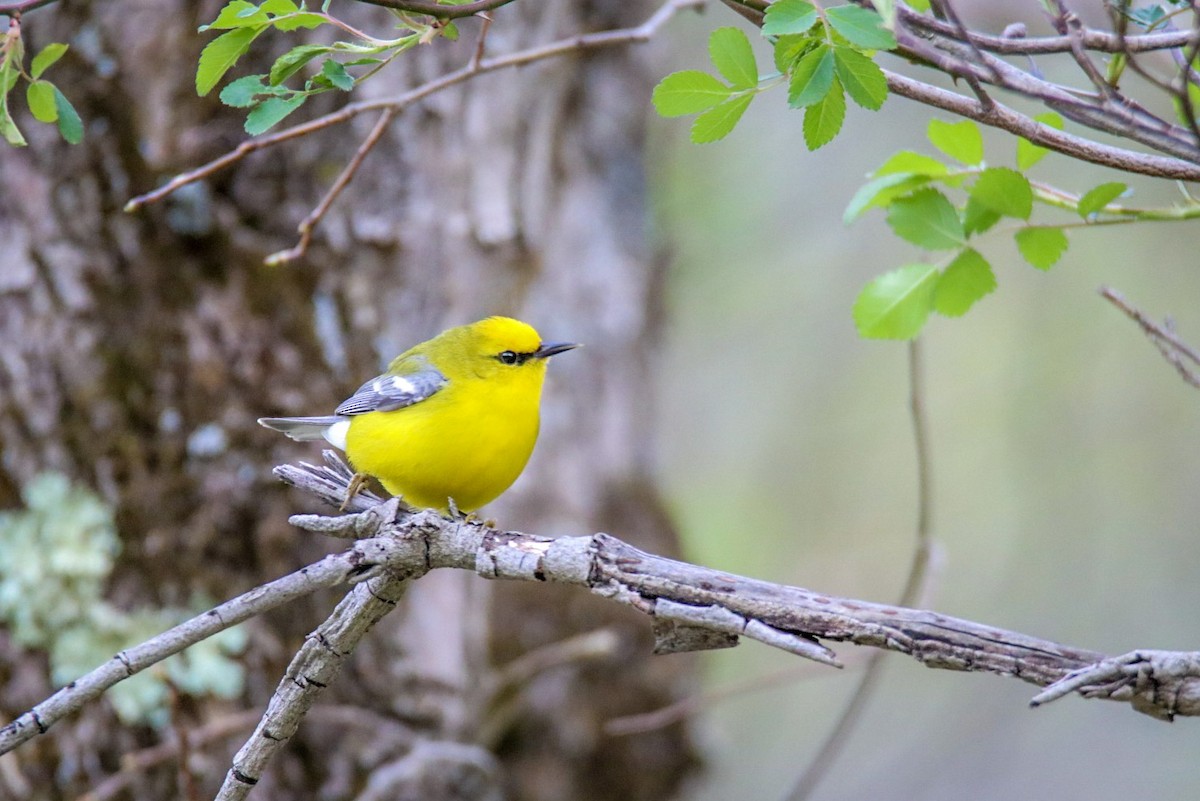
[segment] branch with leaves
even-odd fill
[[[743,636],[832,667],[842,664],[828,643],[845,642],[907,654],[929,667],[1013,676],[1042,687],[1034,706],[1072,693],[1127,702],[1138,710],[1167,721],[1178,715],[1200,715],[1200,654],[1141,650],[1115,658],[934,612],[843,598],[734,575],[643,552],[608,534],[553,539],[515,531],[496,530],[478,522],[407,510],[398,503],[363,495],[352,500],[353,513],[332,517],[297,515],[291,521],[305,530],[356,540],[348,550],[249,592],[120,654],[0,729],[0,755],[36,737],[119,682],[224,629],[318,589],[349,583],[355,586],[297,654],[254,733],[234,760],[220,799],[244,798],[261,776],[270,758],[294,733],[307,710],[376,621],[392,609],[406,585],[434,569],[466,569],[488,579],[570,584],[647,615],[654,628],[658,653],[732,647]],[[330,467],[284,466],[275,471],[285,480],[336,506],[344,496],[350,471],[330,453]]]
[[[709,54],[718,76],[690,69],[667,76],[654,91],[654,104],[663,117],[697,115],[690,131],[694,143],[712,142],[730,134],[754,98],[776,86],[786,86],[788,106],[803,110],[803,139],[810,150],[822,147],[842,130],[848,98],[863,109],[878,111],[891,93],[967,118],[956,122],[930,121],[927,137],[941,157],[901,150],[881,165],[848,204],[843,221],[850,223],[872,208],[883,209],[896,236],[939,258],[926,258],[878,277],[863,289],[853,309],[858,332],[868,338],[913,339],[932,313],[958,318],[997,287],[996,276],[979,243],[996,230],[1010,233],[1022,257],[1036,269],[1049,270],[1068,250],[1070,229],[1148,221],[1180,221],[1200,218],[1200,203],[1181,185],[1181,202],[1166,208],[1141,208],[1117,201],[1133,191],[1125,181],[1109,181],[1076,193],[1034,179],[1029,171],[1051,151],[1132,174],[1186,181],[1200,181],[1200,135],[1194,110],[1200,95],[1196,64],[1200,41],[1200,13],[1193,12],[1193,27],[1188,31],[1163,30],[1171,16],[1118,6],[1110,32],[1087,28],[1059,2],[1052,6],[1057,36],[1026,38],[1021,24],[999,37],[968,30],[948,0],[940,1],[936,16],[926,4],[895,2],[819,6],[806,0],[725,0],[726,4],[757,26],[773,48],[774,73],[761,74],[748,38],[739,28],[721,27],[710,35]],[[1177,74],[1151,83],[1171,97],[1183,124],[1161,118],[1121,91],[1120,80],[1127,67],[1146,73],[1138,57],[1155,51],[1171,55]],[[878,65],[883,52],[960,79],[971,94],[946,90]],[[1049,82],[1032,60],[1033,55],[1071,57],[1083,75],[1080,88]],[[980,123],[1017,135],[1014,167],[1000,166],[1005,157],[985,153]],[[1148,146],[1160,153],[1142,153],[1064,130],[1066,122]],[[1001,103],[990,94],[994,87],[1041,103],[1048,111],[1029,117]],[[1046,222],[1032,219],[1038,205],[1060,215]],[[1104,73],[1090,60],[1093,52],[1111,58]],[[1028,60],[1023,68],[1002,59],[1002,55]]]

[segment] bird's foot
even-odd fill
[[[369,475],[362,473],[355,473],[349,483],[347,488],[345,497],[338,509],[339,512],[345,512],[351,501],[363,488],[369,480]]]

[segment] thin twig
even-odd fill
[[[54,3],[57,0],[19,0],[15,2],[0,3],[0,16],[18,17],[22,14]]]
[[[521,66],[564,55],[608,47],[648,41],[676,14],[683,10],[702,6],[705,0],[668,0],[640,26],[574,36],[507,55],[482,59],[476,66],[469,65],[435,79],[393,98],[350,103],[337,111],[263,137],[245,141],[229,152],[197,168],[181,174],[159,188],[135,197],[126,203],[125,210],[131,212],[149,203],[158,201],[182,187],[207,177],[240,161],[250,154],[348,121],[361,114],[379,110],[391,109],[396,113],[429,96],[485,73]]]
[[[1184,363],[1185,358],[1196,365],[1200,365],[1200,353],[1179,338],[1171,329],[1152,320],[1144,313],[1132,305],[1118,292],[1110,287],[1105,286],[1100,288],[1100,294],[1111,303],[1139,324],[1149,339],[1186,382],[1196,388],[1200,388],[1200,376]]]
[[[485,53],[486,43],[487,37],[491,27],[493,19],[489,14],[483,13],[479,15],[482,21],[481,27],[472,57],[468,65],[468,69],[477,71]]]
[[[932,465],[928,437],[928,427],[924,405],[920,341],[912,340],[909,344],[908,357],[910,392],[910,408],[917,478],[917,510],[915,547],[906,583],[899,602],[900,606],[913,606],[923,594],[929,574],[933,550],[931,534],[932,512]],[[861,677],[840,717],[820,748],[800,775],[788,797],[788,801],[805,801],[810,798],[821,781],[835,763],[880,681],[883,667],[882,651],[871,655]]]
[[[271,267],[292,261],[301,257],[307,252],[310,244],[313,230],[323,218],[336,199],[351,181],[369,152],[374,148],[397,113],[399,109],[387,108],[383,112],[369,134],[318,204],[298,226],[299,240],[293,248],[271,254],[263,262]]]
[[[403,12],[419,14],[449,20],[470,16],[501,7],[515,1],[513,0],[484,0],[456,5],[445,4],[420,0],[359,0],[362,2]]]

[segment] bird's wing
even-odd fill
[[[400,370],[393,369],[363,384],[356,392],[337,407],[335,415],[354,415],[377,411],[392,411],[413,405],[429,398],[448,384],[448,378],[423,359],[413,364],[412,371],[402,369],[408,365],[402,364]]]

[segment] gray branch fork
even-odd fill
[[[1114,657],[930,611],[850,599],[744,577],[644,552],[608,534],[555,538],[492,528],[480,522],[408,510],[395,499],[384,502],[367,493],[352,498],[349,515],[296,515],[291,522],[304,530],[355,540],[349,549],[246,593],[118,655],[0,729],[0,755],[37,736],[120,681],[232,625],[321,588],[349,582],[353,588],[297,653],[255,731],[235,758],[218,798],[227,801],[248,796],[274,753],[288,741],[321,691],[331,683],[362,637],[398,602],[408,584],[434,569],[466,569],[488,579],[569,584],[633,608],[651,618],[659,653],[731,647],[744,637],[835,667],[841,666],[829,643],[845,642],[907,654],[930,668],[977,671],[1018,678],[1044,688],[1031,702],[1034,706],[1071,694],[1122,701],[1161,720],[1200,715],[1200,653],[1141,650]],[[287,465],[275,469],[282,480],[336,505],[344,496],[349,471],[330,453],[329,466]]]

